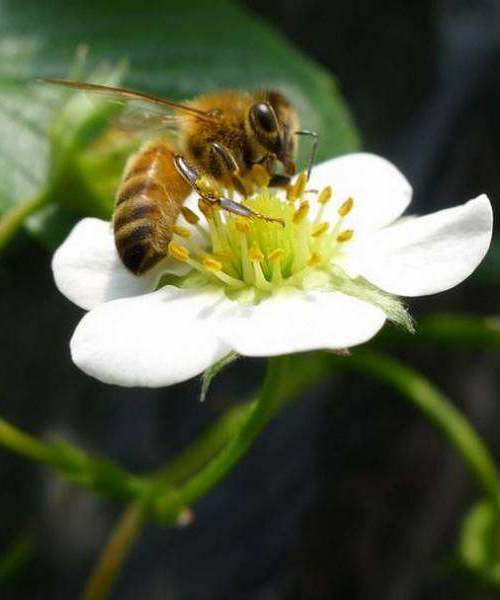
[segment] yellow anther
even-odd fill
[[[181,210],[183,216],[187,222],[193,225],[197,224],[199,220],[199,219],[198,215],[188,208],[186,207],[182,207]]]
[[[274,262],[280,262],[283,258],[285,256],[285,252],[282,248],[277,248],[271,252],[268,256],[269,261]]]
[[[337,242],[345,242],[351,239],[353,235],[354,231],[351,229],[347,229],[349,230],[345,230],[336,237]]]
[[[353,206],[354,202],[353,198],[349,197],[340,207],[338,211],[339,216],[344,217],[350,212]]]
[[[322,255],[317,252],[313,252],[308,261],[307,262],[307,266],[311,267],[315,267],[320,265],[322,262]]]
[[[328,203],[331,198],[332,194],[332,190],[331,186],[326,186],[321,192],[318,197],[318,201],[320,204],[324,204]]]
[[[329,227],[329,223],[325,222],[321,222],[321,223],[316,224],[312,227],[311,234],[314,237],[319,237],[326,233],[327,232]]]
[[[243,219],[240,219],[236,220],[235,225],[237,230],[243,233],[248,234],[250,230],[250,227],[247,221]]]
[[[269,173],[267,171],[262,165],[258,164],[254,164],[251,169],[251,175],[258,187],[262,188],[268,186],[270,179]]]
[[[220,251],[215,254],[216,258],[217,258],[224,261],[230,261],[231,259],[232,258],[230,253],[228,252]]]
[[[286,196],[289,203],[293,204],[296,200],[295,191],[294,185],[288,185],[286,189]]]
[[[187,248],[171,240],[168,247],[168,254],[174,258],[180,261],[185,262],[189,259],[189,252]]]
[[[191,232],[186,228],[181,226],[175,225],[172,228],[172,232],[184,238],[189,238],[191,234]]]
[[[222,269],[222,264],[218,261],[209,257],[205,257],[202,262],[204,267],[208,270],[214,272],[221,271]]]
[[[307,176],[306,172],[301,172],[298,176],[296,180],[293,185],[294,189],[294,196],[299,199],[303,196],[307,183]]]
[[[299,223],[304,219],[307,214],[309,210],[309,202],[307,201],[303,201],[295,212],[293,219],[294,223]]]
[[[211,219],[213,215],[213,205],[202,199],[200,199],[198,203],[198,206],[200,210],[208,221]]]
[[[238,174],[234,174],[231,179],[232,185],[236,191],[245,197],[251,196],[253,193],[253,185],[252,181],[248,178],[243,178]]]
[[[261,251],[259,247],[255,244],[249,249],[249,256],[250,260],[255,261],[261,261],[265,258]]]
[[[215,181],[205,176],[203,176],[196,180],[196,187],[204,194],[210,197],[216,198],[220,198],[222,194],[219,187]]]

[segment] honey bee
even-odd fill
[[[68,80],[47,79],[47,83],[59,85],[107,96],[134,109],[140,108],[141,121],[145,126],[154,125],[160,128],[161,136],[146,143],[127,162],[116,194],[113,218],[113,227],[116,247],[121,260],[127,269],[137,276],[145,273],[166,256],[176,223],[184,202],[193,189],[202,201],[243,217],[277,221],[271,217],[257,213],[245,205],[211,191],[209,186],[201,185],[204,176],[211,178],[226,188],[246,192],[243,183],[254,165],[261,165],[269,175],[270,185],[286,185],[295,171],[296,135],[309,135],[314,138],[309,164],[308,177],[313,164],[319,136],[314,132],[299,129],[298,115],[284,95],[275,91],[263,90],[252,93],[234,90],[227,90],[204,94],[182,104],[130,90]],[[276,162],[281,163],[284,174],[274,173]]]

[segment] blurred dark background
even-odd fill
[[[457,568],[452,552],[462,517],[478,495],[464,468],[428,422],[401,398],[374,381],[346,376],[320,384],[277,418],[231,475],[196,507],[196,520],[189,528],[165,530],[148,525],[119,582],[112,599],[273,600],[382,599],[386,600],[496,598],[499,594],[475,583]],[[361,131],[365,148],[385,155],[402,168],[414,185],[417,210],[425,211],[463,202],[484,191],[495,203],[500,196],[500,84],[500,2],[418,2],[351,0],[247,0],[246,5],[285,33],[299,47],[336,75]],[[49,255],[27,239],[19,239],[0,263],[0,314],[4,315],[0,347],[2,414],[29,431],[49,435],[55,432],[139,471],[154,468],[189,442],[230,402],[256,389],[264,371],[262,361],[242,360],[217,379],[205,406],[196,403],[197,381],[163,390],[125,390],[100,384],[84,376],[70,362],[67,343],[81,312],[57,292],[52,282]],[[6,591],[0,591],[0,598],[66,600],[77,597],[120,506],[65,484],[44,469],[3,451],[0,455],[1,494],[0,549],[8,547],[24,531],[33,533],[36,551],[19,578]],[[484,351],[426,347],[394,350],[395,354],[434,379],[466,412],[500,459],[499,355]],[[414,315],[435,310],[468,310],[485,315],[500,312],[499,290],[477,277],[443,296],[411,302]]]

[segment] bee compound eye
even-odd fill
[[[268,104],[264,103],[260,103],[252,106],[251,111],[252,120],[256,123],[260,129],[267,133],[272,133],[276,131],[277,127],[276,118],[272,109]]]

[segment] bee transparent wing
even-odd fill
[[[122,105],[123,109],[116,121],[119,127],[130,130],[158,130],[175,127],[179,122],[188,119],[194,119],[211,123],[214,119],[212,115],[189,106],[183,105],[147,94],[126,89],[70,80],[54,79],[43,79],[42,81],[49,84],[61,86],[84,92],[92,96],[101,97],[108,101]]]

